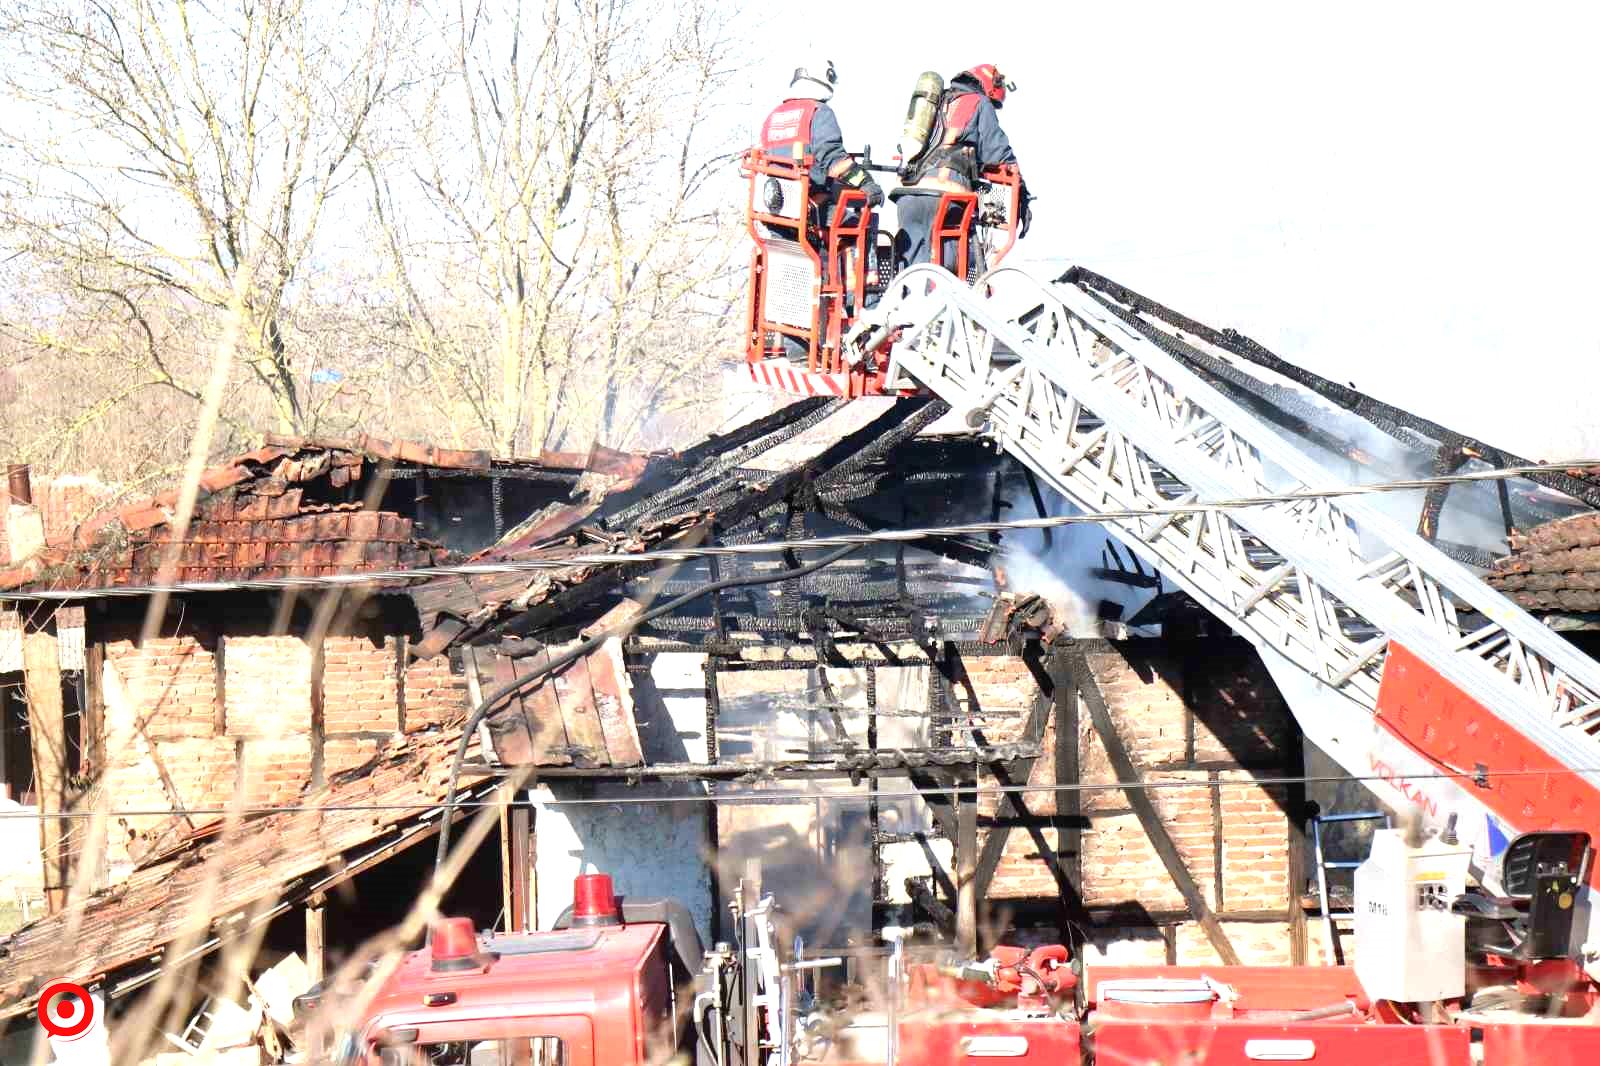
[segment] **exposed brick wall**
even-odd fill
[[[341,734],[396,731],[400,727],[396,671],[399,638],[392,636],[375,639],[368,636],[328,636],[323,643],[323,727],[325,735],[332,737]]]
[[[1087,792],[1085,809],[1091,812],[1091,828],[1083,833],[1083,892],[1086,904],[1112,906],[1136,902],[1151,911],[1183,911],[1185,902],[1135,815],[1127,812],[1121,791]],[[1188,870],[1213,907],[1218,907],[1211,790],[1207,788],[1161,788],[1149,793]],[[1207,783],[1205,773],[1170,773],[1161,775],[1162,780]],[[1107,776],[1097,778],[1101,783],[1112,779]]]
[[[91,640],[103,642],[105,653],[101,687],[105,708],[106,761],[98,779],[117,810],[205,809],[227,806],[242,786],[244,802],[251,806],[291,802],[311,784],[319,758],[325,777],[363,764],[401,726],[403,690],[405,728],[415,730],[458,716],[465,709],[465,683],[442,658],[407,664],[398,678],[402,636],[377,632],[325,636],[320,663],[322,729],[313,724],[318,658],[301,633],[269,636],[233,631],[247,626],[178,614],[162,635],[139,645],[135,622],[91,622]],[[114,879],[123,875],[152,847],[186,829],[169,816],[120,817],[109,836],[108,857]],[[208,821],[212,815],[195,815],[194,823]]]
[[[116,495],[115,489],[91,477],[74,476],[55,478],[43,478],[35,476],[31,485],[34,504],[43,515],[46,543],[53,545],[70,544],[78,524]],[[0,564],[10,560],[10,548],[4,522],[0,522]],[[11,501],[6,482],[0,479],[0,515],[4,514]]]
[[[240,747],[239,771],[243,779],[246,805],[280,804],[291,801],[300,795],[311,779],[313,760],[311,736],[302,733],[276,737],[255,736],[244,740]]]
[[[129,627],[105,642],[105,684],[109,692],[119,685],[127,715],[108,716],[107,725],[113,736],[118,726],[133,728],[135,721],[152,741],[215,736],[217,684],[216,632],[204,623],[188,622],[177,634],[155,638],[140,646]]]
[[[1222,819],[1223,895],[1225,909],[1239,911],[1287,908],[1289,902],[1288,859],[1289,851],[1286,817],[1283,812],[1286,799],[1281,786],[1259,786],[1244,772],[1220,772],[1220,795]]]
[[[312,648],[299,636],[228,636],[224,637],[226,731],[230,736],[278,739],[293,735],[306,735],[310,733],[312,708]]]
[[[429,726],[441,724],[461,715],[467,708],[467,688],[464,676],[452,673],[450,665],[445,655],[429,659],[413,661],[407,667],[404,679],[405,727],[408,732]]]
[[[970,692],[986,717],[983,721],[984,738],[993,744],[1021,740],[1030,712],[1043,695],[1033,674],[1023,658],[1012,656],[965,657],[963,665]],[[1016,827],[1011,832],[988,893],[992,899],[1050,898],[1057,894],[1057,884],[1052,869],[1060,843],[1058,829],[1046,828],[1039,832],[1046,846],[1042,852],[1038,840],[1024,828]],[[1052,717],[1048,720],[1041,748],[1042,753],[1026,783],[1048,785],[1055,781],[1055,725]],[[1000,809],[1001,795],[992,791],[979,794],[980,844]],[[1057,794],[1047,791],[1025,794],[1022,798],[1031,814],[1048,818],[1056,813]],[[998,783],[992,776],[984,774],[979,784],[988,788]]]
[[[1299,740],[1286,707],[1253,651],[1241,643],[1184,646],[1143,640],[1088,659],[1130,757],[1145,779],[1189,785],[1148,791],[1195,882],[1212,907],[1223,914],[1285,912],[1289,905],[1289,828],[1282,788],[1256,785],[1257,776],[1279,776],[1289,764],[1288,748]],[[1130,908],[1160,916],[1184,912],[1185,903],[1120,789],[1106,788],[1078,794],[1087,825],[1081,833],[1081,886],[1085,903],[1094,908]],[[1053,868],[1062,833],[1053,826],[1031,833],[1019,826],[1012,829],[988,895],[994,901],[1052,900],[1057,892]],[[990,741],[1015,739],[1040,691],[1034,675],[1019,658],[967,657],[963,665],[980,709],[1003,716],[1008,725],[985,728]],[[1287,962],[1290,945],[1286,923],[1224,921],[1246,962]],[[1087,784],[1111,785],[1117,780],[1087,710],[1080,708],[1076,778]],[[1034,785],[1055,782],[1053,722],[1028,781]],[[1155,952],[1156,962],[1166,957],[1165,938],[1131,934],[1115,954]],[[1193,937],[1210,950],[1197,924],[1179,924],[1178,955],[1205,961],[1192,946]],[[1054,816],[1060,794],[1039,791],[1025,796],[1031,813]],[[998,795],[980,799],[980,844],[999,807]]]
[[[1291,963],[1292,936],[1287,922],[1254,922],[1224,921],[1221,926],[1240,956],[1250,964],[1268,966],[1285,966]],[[1196,923],[1186,923],[1176,928],[1177,958],[1178,965],[1216,965],[1221,962],[1205,933]]]
[[[363,765],[375,756],[382,744],[381,740],[374,738],[350,737],[326,738],[323,747],[325,775],[332,776]]]
[[[129,705],[117,699],[108,684],[106,735],[108,756],[98,781],[108,794],[108,805],[115,811],[155,811],[212,807],[226,804],[232,795],[236,761],[236,743],[228,737],[188,737],[163,740],[153,739],[137,728],[137,715],[126,713]],[[159,837],[174,819],[159,815],[118,816],[113,819],[107,835],[107,857],[113,881],[125,873],[131,863],[148,849],[151,839]]]

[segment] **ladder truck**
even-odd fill
[[[1595,828],[1600,822],[1600,664],[1486,584],[1475,570],[1396,521],[1367,497],[1316,495],[1343,484],[1306,445],[1213,386],[1165,341],[1205,342],[1133,302],[1126,290],[1081,270],[1050,282],[1005,264],[972,278],[931,263],[911,267],[881,285],[874,308],[862,306],[826,332],[839,347],[786,373],[762,307],[771,232],[760,228],[761,160],[748,159],[754,253],[748,366],[755,379],[781,391],[814,396],[827,384],[839,396],[930,394],[944,401],[1082,511],[1150,513],[1106,522],[1105,529],[1257,648],[1308,738],[1395,810],[1439,834],[1449,821],[1473,852],[1472,873],[1494,890],[1498,857],[1518,832]],[[984,214],[977,238],[1008,252],[1014,243],[1013,209]],[[1600,871],[1589,865],[1579,915],[1583,940],[1600,950],[1600,917],[1588,901]],[[1291,497],[1250,506],[1204,507],[1205,502]]]
[[[807,1062],[940,1066],[998,1060],[1040,1064],[1321,1062],[1344,1066],[1383,1062],[1484,1066],[1600,1061],[1600,939],[1593,838],[1600,825],[1600,665],[1486,584],[1471,566],[1389,517],[1367,497],[1324,492],[1340,485],[1311,448],[1216,386],[1181,353],[1209,345],[1203,331],[1155,314],[1117,286],[1080,270],[1048,282],[1005,264],[966,277],[965,258],[884,274],[862,203],[819,210],[800,165],[746,156],[754,253],[746,364],[754,380],[785,393],[850,397],[933,394],[1086,512],[1119,514],[1105,528],[1258,649],[1307,736],[1403,816],[1404,827],[1379,830],[1356,876],[1356,966],[1088,966],[1061,945],[996,947],[985,959],[959,959],[894,938],[885,978],[864,1006],[832,1005],[810,987],[817,971],[837,963],[782,944],[780,900],[740,883],[731,940],[705,950],[681,905],[618,899],[607,876],[580,876],[571,912],[551,931],[492,935],[448,919],[340,1026],[339,1061],[367,1066],[696,1062],[697,1066],[794,1066]],[[985,216],[979,195],[940,206],[951,228],[980,211],[980,239],[1009,249],[1003,175],[995,175],[1001,207]]]

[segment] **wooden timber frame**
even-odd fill
[[[941,924],[959,950],[982,954],[1002,931],[1005,914],[989,893],[1013,832],[1026,832],[1056,883],[1055,912],[1061,936],[1076,949],[1091,928],[1128,926],[1130,915],[1119,907],[1086,905],[1083,898],[1082,836],[1088,824],[1078,786],[1080,728],[1091,729],[1110,754],[1117,783],[1184,901],[1182,911],[1143,910],[1143,918],[1165,938],[1168,960],[1176,962],[1176,925],[1197,921],[1220,959],[1231,964],[1240,958],[1222,923],[1290,923],[1292,956],[1305,958],[1304,920],[1295,921],[1299,894],[1291,890],[1287,910],[1225,909],[1205,898],[1154,805],[1088,665],[1086,653],[1107,653],[1120,647],[1113,641],[1016,639],[998,645],[948,639],[918,645],[915,653],[848,634],[818,652],[814,643],[735,633],[723,629],[698,642],[631,637],[627,648],[630,674],[647,673],[652,656],[664,652],[703,653],[707,736],[715,738],[721,706],[718,678],[729,673],[816,669],[817,665],[860,668],[867,675],[869,739],[877,743],[876,671],[885,667],[918,666],[929,669],[929,712],[959,717],[966,658],[1014,654],[1029,667],[1039,691],[1013,749],[994,759],[979,727],[966,744],[944,729],[940,742],[967,753],[965,761],[942,765],[906,765],[864,769],[855,774],[792,762],[752,763],[720,760],[712,742],[709,763],[653,764],[629,771],[559,767],[542,771],[544,779],[699,780],[708,783],[756,775],[779,781],[855,777],[865,782],[872,811],[879,777],[907,775],[926,803],[937,834],[955,844],[951,869],[934,871],[934,892],[914,903]],[[1048,741],[1055,770],[1042,792],[1002,791],[993,818],[978,815],[977,788],[1015,789],[1030,782]],[[1297,883],[1298,802],[1291,789],[1286,810],[1290,884]],[[875,910],[883,903],[881,847],[894,836],[873,832],[871,864],[878,877]],[[1282,767],[1260,764],[1236,768],[1291,773],[1300,764],[1297,756]],[[1220,819],[1218,771],[1211,769],[1213,810]],[[1193,693],[1183,693],[1192,738]],[[714,842],[717,803],[706,804]],[[1195,655],[1204,658],[1207,645],[1197,641]],[[1043,834],[1048,829],[1057,835],[1054,847]]]
[[[508,783],[498,790],[502,881],[502,903],[505,930],[509,932],[529,931],[535,928],[536,905],[535,842],[533,831],[533,809],[525,799],[520,799]]]
[[[64,909],[70,877],[70,862],[64,813],[67,805],[67,740],[62,692],[59,645],[53,612],[25,617],[22,636],[23,663],[35,787],[40,815],[40,843],[47,911],[52,915]]]
[[[1239,965],[1241,960],[1216,914],[1211,908],[1178,850],[1177,846],[1143,784],[1143,780],[1111,718],[1110,710],[1094,678],[1087,659],[1080,650],[1072,649],[1069,654],[1078,690],[1088,706],[1095,731],[1107,751],[1114,772],[1133,811],[1192,914],[1204,930],[1212,946],[1225,965]]]

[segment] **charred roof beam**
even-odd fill
[[[1463,448],[1493,467],[1534,465],[1531,461],[1482,442],[1293,365],[1238,331],[1230,329],[1219,331],[1200,323],[1086,268],[1074,267],[1060,278],[1098,290],[1139,313],[1152,315],[1221,349],[1289,379],[1362,418],[1403,444],[1415,445],[1414,433],[1424,435],[1440,445],[1449,444]],[[1526,475],[1531,481],[1579,500],[1591,507],[1600,508],[1600,483],[1554,470]]]

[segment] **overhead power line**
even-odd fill
[[[72,601],[116,597],[141,597],[161,594],[353,588],[399,584],[434,578],[497,575],[565,569],[574,566],[633,565],[656,562],[683,562],[701,558],[770,555],[804,549],[831,549],[849,545],[898,544],[933,538],[974,536],[1018,530],[1048,529],[1075,524],[1136,520],[1154,517],[1240,509],[1307,500],[1331,499],[1370,494],[1427,489],[1431,487],[1502,480],[1555,470],[1600,467],[1600,459],[1580,459],[1464,473],[1184,503],[1137,509],[1111,509],[1065,515],[925,527],[726,545],[701,545],[627,553],[578,553],[558,559],[511,560],[315,576],[246,579],[136,586],[110,586],[76,589],[0,590],[0,601]]]
[[[1164,780],[1129,782],[1091,782],[961,786],[957,785],[893,791],[756,790],[744,792],[715,791],[702,794],[600,797],[538,798],[532,802],[551,807],[611,806],[704,803],[748,805],[777,805],[823,801],[864,802],[871,800],[926,798],[929,794],[944,796],[1081,793],[1102,791],[1237,788],[1260,788],[1345,782],[1449,780],[1473,785],[1493,779],[1600,774],[1600,768],[1533,769],[1351,775],[1311,775],[1256,777],[1233,780]],[[107,817],[161,817],[207,815],[248,817],[258,815],[344,812],[468,810],[502,806],[502,801],[460,800],[451,802],[422,802],[378,804],[279,804],[236,808],[226,807],[117,809],[104,812]],[[31,811],[0,811],[0,819],[81,819],[97,817],[95,809],[42,813]],[[532,779],[528,783],[529,789],[551,782]],[[565,783],[582,779],[560,778]]]

